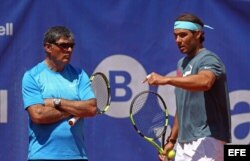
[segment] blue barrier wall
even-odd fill
[[[217,53],[222,59],[227,67],[231,106],[233,143],[238,144],[250,144],[250,45],[248,40],[250,36],[250,9],[250,0],[133,0],[36,0],[1,0],[0,9],[0,148],[0,161],[25,161],[27,156],[28,131],[27,133],[28,116],[23,107],[21,92],[21,80],[24,72],[37,63],[43,60],[45,55],[43,49],[43,34],[49,26],[64,25],[68,27],[75,33],[76,41],[72,64],[85,69],[89,75],[95,71],[105,72],[110,78],[112,90],[112,102],[110,111],[105,115],[86,119],[86,143],[90,161],[143,161],[148,160],[157,161],[157,152],[152,146],[137,135],[132,126],[128,117],[129,107],[132,97],[142,90],[149,89],[155,90],[164,96],[168,106],[170,115],[170,130],[175,110],[175,104],[173,88],[169,86],[153,88],[140,83],[147,74],[153,71],[166,75],[174,75],[177,61],[182,55],[178,50],[173,37],[173,26],[174,20],[180,13],[190,12],[199,16],[207,25],[212,26],[215,30],[205,30],[205,47]]]

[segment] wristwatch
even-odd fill
[[[58,109],[61,105],[61,99],[55,98],[57,99],[53,99],[53,101],[54,107]]]

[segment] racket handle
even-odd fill
[[[70,126],[74,126],[74,124],[81,118],[79,117],[75,117],[71,118],[68,122],[68,123]]]

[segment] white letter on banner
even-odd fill
[[[246,123],[250,124],[250,113],[244,112],[243,113],[235,114],[232,115],[232,143],[241,144],[245,144],[250,142],[250,134],[248,133],[245,138],[238,138],[234,135],[235,133],[236,128],[239,124]],[[230,99],[231,111],[233,111],[238,103],[242,103],[243,102],[249,105],[250,107],[250,90],[235,90],[237,91],[230,92]]]
[[[0,90],[0,123],[7,123],[7,90]]]

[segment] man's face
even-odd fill
[[[51,59],[57,63],[62,64],[68,64],[70,61],[74,46],[74,43],[72,39],[64,38],[60,38],[57,42],[46,45],[48,46],[46,50],[47,50],[48,54],[48,55]]]
[[[182,29],[175,29],[174,31],[174,35],[176,43],[180,51],[181,52],[191,56],[195,54],[196,54],[198,46],[200,43],[200,39],[199,41],[200,35],[200,31],[192,32],[190,30]]]

